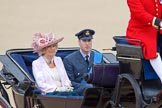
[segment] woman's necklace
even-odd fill
[[[43,56],[47,64],[51,64],[53,61],[53,59],[50,60],[48,59],[44,56]]]

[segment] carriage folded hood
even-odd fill
[[[0,73],[0,77],[5,81],[14,87],[20,89],[18,90],[23,90],[25,92],[29,87],[33,81],[28,78],[22,71],[23,71],[15,62],[6,55],[0,55],[0,62],[2,62],[3,66],[3,68]]]

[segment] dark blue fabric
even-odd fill
[[[51,97],[55,98],[68,99],[83,99],[85,97],[83,96],[68,96],[64,95],[66,96],[60,95],[62,96],[58,95],[53,95],[52,93],[50,94],[50,93],[45,95],[39,94],[36,95],[43,96]]]
[[[72,91],[70,92],[51,92],[46,94],[46,95],[50,95],[61,96],[79,96],[76,92]]]
[[[157,51],[161,53],[162,45],[162,33],[161,35],[158,31],[157,38],[157,44],[158,48],[157,46]]]
[[[149,61],[150,60],[142,60],[143,67],[144,73],[144,77],[146,80],[149,79],[155,79],[160,78],[158,76],[152,67]]]
[[[42,93],[40,89],[35,89],[31,91],[35,94],[41,94]]]
[[[11,55],[12,57],[21,67],[22,68],[27,72],[29,72],[23,59],[21,55],[19,54],[13,54]]]
[[[32,61],[38,58],[38,54],[32,53],[12,53],[11,56],[20,66],[29,76],[31,78],[34,80],[34,77],[32,71]]]
[[[121,44],[129,44],[127,41],[125,36],[114,36],[113,38],[116,43]]]
[[[142,62],[144,72],[144,76],[145,80],[150,79],[157,79],[158,77],[156,73],[153,69],[151,65],[150,64],[149,60],[147,60],[143,59]],[[113,38],[116,43],[123,44],[132,45],[128,43],[125,36],[116,36]],[[161,46],[162,48],[162,43]]]
[[[18,64],[29,76],[31,78],[34,80],[35,80],[32,72],[32,62],[38,58],[39,57],[37,53],[29,52],[15,52],[10,54],[11,56]],[[62,58],[63,60],[64,58],[64,57],[73,52],[77,50],[58,50],[58,53],[57,51],[56,56],[58,56]]]

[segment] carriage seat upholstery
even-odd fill
[[[11,53],[10,56],[17,62],[15,63],[19,63],[18,64],[25,72],[30,78],[34,80],[34,78],[32,70],[32,62],[38,58],[39,57],[37,53],[29,52],[13,52],[15,53]],[[56,55],[57,56],[61,57],[61,59],[64,59],[65,56],[75,51],[76,50],[70,50],[64,51],[60,50],[62,51],[58,51]]]
[[[30,78],[34,80],[34,77],[32,71],[32,61],[33,61],[38,58],[38,55],[37,54],[29,55],[26,53],[20,54],[22,53],[12,53],[11,56],[25,72]]]

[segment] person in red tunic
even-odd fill
[[[162,28],[162,0],[127,0],[127,2],[130,12],[130,18],[127,29],[126,33],[126,37],[129,38],[139,40],[141,41],[141,43],[143,50],[144,58],[150,61],[150,63],[162,82],[162,63],[160,55],[161,54],[157,53],[161,51],[157,49],[162,49]],[[137,45],[139,45],[139,43],[137,42],[128,41],[131,43]]]

